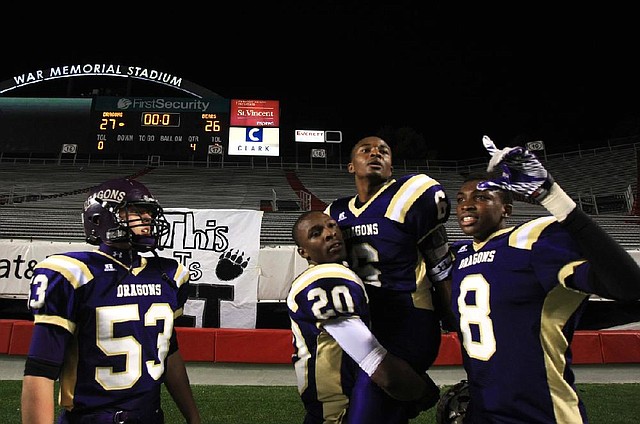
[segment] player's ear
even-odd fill
[[[354,173],[355,171],[354,166],[352,162],[349,162],[347,166],[347,169],[349,173]]]
[[[306,251],[303,247],[298,247],[297,250],[298,254],[305,259],[308,259],[309,256]]]
[[[511,204],[506,204],[504,205],[503,206],[503,217],[506,217],[504,218],[511,216],[513,208],[513,205]]]

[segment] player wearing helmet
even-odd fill
[[[55,412],[53,397],[55,379],[60,381],[59,405],[62,409],[57,420],[59,424],[89,423],[139,423],[160,424],[164,422],[160,399],[163,382],[188,423],[200,423],[200,416],[194,400],[184,362],[178,349],[174,321],[181,314],[188,295],[189,271],[175,260],[160,257],[155,253],[161,237],[168,233],[168,224],[164,218],[162,207],[142,183],[127,179],[114,179],[104,183],[93,190],[84,204],[83,221],[87,242],[99,246],[95,250],[52,255],[36,265],[32,279],[28,305],[33,314],[35,325],[25,366],[21,401],[23,423],[53,423]],[[154,257],[142,257],[139,252],[152,252]]]

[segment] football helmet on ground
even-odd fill
[[[468,380],[462,380],[444,392],[436,406],[436,420],[437,424],[462,424],[470,401]]]
[[[161,237],[169,233],[169,225],[164,216],[163,209],[144,184],[132,179],[121,178],[107,181],[93,189],[84,204],[82,219],[86,240],[89,244],[98,245],[102,243],[109,245],[124,245],[128,244],[131,249],[138,251],[149,251],[157,249]],[[150,232],[141,235],[135,234],[132,230],[137,226],[148,226]],[[143,222],[140,217],[140,213],[148,213],[151,219]],[[133,219],[129,219],[130,214],[134,215]]]

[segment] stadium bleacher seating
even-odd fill
[[[110,178],[132,176],[145,183],[166,208],[215,209],[247,209],[264,211],[260,235],[261,248],[293,245],[291,227],[306,205],[321,210],[335,198],[354,192],[353,178],[344,165],[331,168],[312,168],[297,164],[284,164],[279,167],[256,167],[227,165],[213,168],[178,162],[151,167],[146,162],[59,164],[54,161],[46,163],[12,161],[0,155],[0,238],[72,242],[84,242],[80,208],[90,188]],[[625,191],[638,197],[638,145],[622,149],[565,154],[545,158],[545,165],[568,193],[582,206],[590,206],[588,199],[599,203],[603,196],[619,195]],[[586,211],[627,250],[640,252],[640,216],[637,211],[614,209],[610,211],[592,209]],[[633,305],[631,311],[623,309],[615,302],[593,300],[584,320],[584,329],[599,329],[638,321],[638,307]],[[440,182],[455,204],[455,193],[463,180],[463,174],[484,169],[486,161],[475,164],[456,167],[437,166],[421,167],[395,166],[394,174],[398,176],[409,173],[424,172]],[[260,302],[256,328],[288,328],[288,319],[282,303]],[[549,213],[541,206],[517,200],[510,224],[515,225]],[[446,224],[450,240],[454,241],[466,237],[459,228],[453,215]],[[0,299],[8,306],[12,299]],[[603,315],[610,319],[603,324]],[[301,201],[306,196],[308,203]]]
[[[291,226],[303,209],[300,190],[305,191],[316,200],[312,206],[318,210],[339,196],[354,192],[353,177],[343,165],[330,169],[299,166],[263,167],[234,166],[216,167],[197,167],[178,162],[171,166],[150,167],[143,163],[128,162],[118,163],[55,164],[12,162],[4,158],[0,163],[0,239],[38,239],[62,241],[82,241],[81,206],[90,188],[110,178],[132,176],[145,183],[166,208],[217,209],[241,209],[264,210],[260,245],[293,245],[290,233]],[[622,195],[626,192],[637,193],[637,145],[615,147],[559,154],[543,159],[545,165],[568,193],[582,206],[587,204],[582,200]],[[640,217],[627,211],[614,210],[592,215],[594,219],[627,249],[640,249]],[[395,166],[395,175],[418,172],[426,173],[441,183],[451,198],[462,182],[464,173],[482,169],[487,163],[457,168],[432,166],[411,168]],[[514,225],[534,217],[548,215],[541,206],[518,201],[510,223]],[[450,219],[446,226],[452,240],[464,237],[454,219]]]

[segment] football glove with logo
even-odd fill
[[[549,190],[553,184],[554,180],[535,155],[521,146],[513,147],[506,147],[500,150],[488,136],[483,136],[483,142],[484,146],[491,156],[487,171],[492,173],[498,166],[503,170],[500,176],[491,180],[478,184],[478,189],[484,190],[494,188],[502,188],[540,201],[548,194]]]
[[[441,397],[436,407],[436,424],[462,424],[464,420],[470,400],[469,389],[469,385],[467,380],[462,380],[448,389]]]

